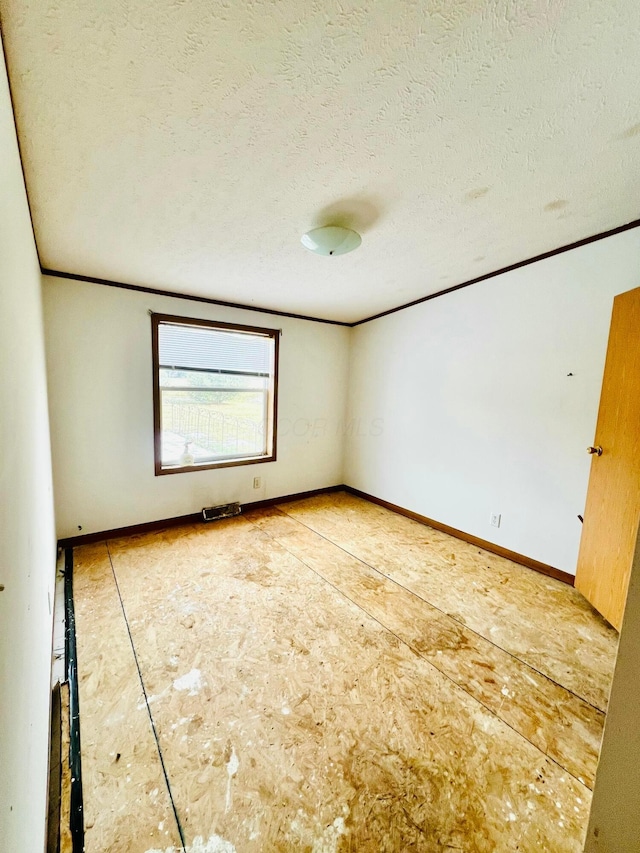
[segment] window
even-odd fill
[[[152,314],[155,475],[217,467],[274,461],[276,457],[277,374],[279,331],[156,314]]]

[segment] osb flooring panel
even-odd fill
[[[147,710],[123,613],[105,544],[82,546],[74,550],[74,596],[77,642],[83,795],[85,830],[85,850],[89,853],[143,853],[154,847],[179,846],[179,836]]]
[[[189,846],[226,852],[293,851],[312,853],[461,850],[482,853],[492,851],[581,851],[591,791],[400,638],[327,582],[336,553],[316,557],[327,564],[322,577],[258,524],[266,523],[264,514],[253,521],[241,518],[113,541],[109,545],[180,820]]]
[[[73,846],[70,827],[71,773],[69,760],[70,732],[69,683],[64,681],[60,687],[61,693],[62,727],[61,750],[61,788],[60,811],[60,834],[59,853],[72,853]]]
[[[617,649],[618,635],[576,590],[562,583],[345,492],[340,492],[280,506],[281,510],[332,541],[352,555],[372,566],[453,618],[602,710],[606,709]]]
[[[276,509],[250,513],[247,517],[281,543],[289,551],[324,578],[487,708],[579,779],[592,788],[604,723],[604,714],[594,707],[417,597],[292,518]]]

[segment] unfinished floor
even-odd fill
[[[343,492],[254,511],[216,524],[187,526],[76,548],[74,577],[78,648],[86,850],[140,853],[186,849],[193,853],[452,851],[475,853],[581,851],[618,637],[573,588]]]

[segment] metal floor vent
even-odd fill
[[[241,511],[239,502],[235,502],[212,507],[204,507],[202,511],[204,521],[212,521],[239,515]]]

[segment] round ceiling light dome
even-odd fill
[[[351,229],[339,226],[324,226],[312,230],[302,236],[301,241],[304,247],[318,255],[329,256],[341,255],[352,251],[359,247],[362,241],[360,235]]]

